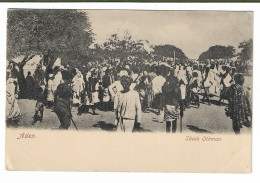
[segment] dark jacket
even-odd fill
[[[170,105],[179,106],[181,101],[182,101],[181,98],[181,91],[178,85],[176,83],[175,87],[174,84],[170,82],[166,81],[162,88],[163,100],[164,107],[166,105]]]

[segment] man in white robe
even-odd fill
[[[58,71],[56,75],[54,77],[53,82],[53,86],[54,94],[57,89],[58,85],[62,83],[63,82],[62,77],[61,71]]]
[[[79,105],[81,102],[81,92],[82,92],[84,88],[84,83],[85,85],[83,78],[83,76],[79,70],[75,76],[72,81],[73,97],[73,104],[75,105]]]
[[[182,79],[182,84],[180,85],[181,93],[181,98],[184,100],[186,97],[186,85],[188,84],[186,75],[186,71],[182,68],[184,67],[182,65],[179,71],[178,70],[177,77],[180,82]]]
[[[21,115],[20,110],[18,104],[17,97],[18,99],[18,86],[17,79],[11,78],[9,78],[6,83],[6,109],[7,115],[6,113],[7,120],[10,120],[14,122],[18,122],[18,120],[17,118]]]

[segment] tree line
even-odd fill
[[[9,60],[20,55],[27,55],[30,53],[44,55],[44,65],[53,64],[52,62],[58,57],[61,57],[64,64],[83,65],[93,61],[97,61],[101,62],[105,60],[112,62],[118,60],[122,62],[132,60],[138,61],[147,60],[170,58],[174,58],[178,60],[187,60],[188,58],[182,50],[174,45],[150,45],[148,40],[134,40],[130,34],[126,31],[122,39],[116,34],[112,34],[107,41],[102,44],[94,44],[95,37],[91,25],[91,21],[87,13],[82,11],[74,10],[18,9],[10,9],[8,12],[7,27],[7,59]],[[233,46],[223,46],[217,45],[211,47],[200,55],[199,60],[214,59],[220,59],[218,58],[228,59],[236,56],[235,49]],[[242,51],[237,54],[241,60],[247,60],[252,58],[253,41],[251,39],[238,44]]]
[[[232,46],[224,46],[218,45],[212,46],[206,51],[200,54],[199,59],[200,61],[204,61],[210,59],[216,60],[219,59],[230,59],[233,57],[238,57],[237,59],[240,61],[244,62],[247,61],[252,61],[253,59],[253,41],[254,40],[250,39],[239,43],[238,48],[242,50],[236,54],[236,49]]]

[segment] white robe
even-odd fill
[[[179,81],[182,80],[183,80],[184,84],[181,84],[180,88],[181,92],[181,98],[184,99],[186,98],[186,86],[188,83],[186,77],[186,71],[184,70],[179,70],[179,73],[178,71],[177,77]]]
[[[54,95],[53,80],[51,79],[48,80],[47,91],[47,101],[54,101]]]
[[[166,81],[166,79],[162,76],[158,75],[160,76],[156,76],[152,81],[152,88],[154,95],[161,93],[162,93],[162,87]]]
[[[217,76],[214,70],[210,70],[208,76],[209,81],[212,83],[210,87],[209,88],[209,92],[210,94],[214,94],[219,93],[220,85],[219,86],[220,80],[219,76]]]
[[[55,75],[55,76],[53,80],[53,90],[56,91],[59,84],[61,84],[63,80],[62,79],[62,75],[60,71]]]
[[[80,104],[81,102],[81,100],[80,95],[84,88],[84,83],[85,85],[82,74],[81,77],[78,77],[77,75],[73,78],[72,82],[73,94],[73,104]]]
[[[7,118],[14,120],[15,119],[19,116],[21,115],[16,96],[15,89],[15,84],[12,82],[16,81],[15,79],[11,78],[9,78],[6,83],[7,83],[6,88],[6,109],[7,115],[6,113]]]
[[[121,85],[120,81],[116,81],[109,86],[109,91],[111,95],[111,97],[114,102],[114,109],[116,109],[118,101],[119,94],[120,94],[123,89],[122,85]]]

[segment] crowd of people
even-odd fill
[[[238,73],[238,67],[237,63],[225,61],[210,61],[203,64],[197,61],[180,61],[176,62],[168,61],[132,61],[128,60],[120,62],[90,62],[79,68],[67,65],[63,66],[57,66],[49,65],[45,66],[41,61],[34,74],[28,72],[26,77],[24,77],[23,65],[34,56],[27,56],[19,63],[10,61],[7,70],[7,121],[17,123],[20,112],[17,100],[22,98],[33,99],[37,100],[34,117],[32,125],[43,119],[43,111],[45,107],[53,110],[57,115],[60,122],[60,129],[68,129],[71,124],[71,110],[72,106],[77,108],[77,115],[82,115],[90,112],[94,115],[98,115],[97,110],[108,111],[113,111],[115,114],[115,121],[113,122],[117,129],[126,132],[132,132],[134,128],[140,127],[142,121],[141,117],[142,113],[146,113],[152,110],[158,115],[163,115],[166,123],[166,132],[176,132],[177,124],[177,120],[182,118],[185,110],[193,106],[199,108],[201,103],[205,103],[211,106],[211,96],[219,96],[218,105],[225,105],[223,101],[228,101],[226,107],[226,115],[232,119],[234,132],[239,135],[242,125],[249,127],[251,126],[251,116],[252,96],[250,87],[243,88],[244,78],[243,74]]]

